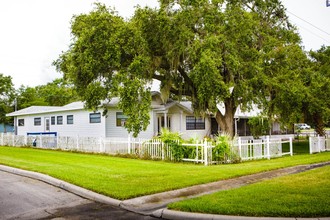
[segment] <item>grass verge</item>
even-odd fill
[[[246,162],[239,164],[233,164],[213,166],[207,166],[182,163],[169,163],[161,161],[150,161],[134,159],[129,159],[100,155],[95,155],[49,150],[44,150],[29,148],[0,147],[0,164],[8,165],[10,166],[43,173],[68,182],[117,199],[125,199],[196,185],[261,172],[292,166],[303,164],[311,164],[330,160],[330,152],[310,155],[296,155],[292,157],[286,157],[268,160],[263,160]]]
[[[168,208],[182,211],[218,214],[227,215],[252,216],[279,217],[330,217],[330,166],[324,167],[302,173],[277,178],[250,185],[236,189],[224,191],[201,197],[170,204]]]

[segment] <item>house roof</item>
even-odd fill
[[[16,116],[25,115],[36,114],[48,112],[52,112],[61,111],[59,110],[63,107],[53,106],[30,106],[30,107],[19,110],[8,114],[5,116]]]
[[[84,109],[84,102],[80,101],[76,101],[78,102],[73,102],[63,106],[31,106],[5,115],[10,117],[13,116],[33,115],[36,114],[49,113],[66,111],[79,110]],[[115,97],[110,100],[110,102],[105,102],[101,103],[109,107],[115,107],[117,106],[119,102],[119,97]],[[161,94],[158,92],[151,92],[152,96],[159,95]]]
[[[23,109],[7,114],[7,116],[13,116],[32,115],[36,114],[49,113],[67,111],[79,110],[84,109],[84,103],[80,101],[75,102],[62,106],[33,106]],[[188,101],[179,101],[169,100],[165,105],[161,104],[153,105],[152,108],[156,111],[164,111],[168,110],[173,107],[176,106],[180,108],[184,111],[188,113],[193,114],[192,102]],[[248,118],[260,115],[261,111],[255,104],[250,111],[242,111],[240,107],[238,107],[235,114],[234,118]],[[116,107],[119,102],[119,97],[113,97],[110,102],[103,102],[103,104],[109,107]],[[217,107],[222,113],[226,112],[223,104],[218,104]],[[152,96],[160,95],[160,92],[152,92]]]

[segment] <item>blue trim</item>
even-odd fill
[[[53,136],[57,137],[57,132],[29,132],[28,131],[27,136],[32,135],[55,135]]]

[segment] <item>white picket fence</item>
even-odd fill
[[[237,151],[239,156],[242,160],[246,160],[261,159],[265,158],[269,159],[275,157],[280,157],[284,155],[293,155],[293,149],[292,138],[290,137],[286,139],[278,138],[270,138],[270,136],[266,136],[266,138],[262,139],[243,140],[240,136],[237,142],[233,144]],[[282,144],[283,144],[288,142],[289,146],[289,151],[287,152],[283,152]]]
[[[149,139],[151,140],[127,137],[129,138],[110,138],[84,137],[46,136],[42,135],[30,136],[23,136],[8,134],[0,134],[0,146],[33,146],[38,148],[51,149],[57,149],[84,152],[103,153],[113,155],[119,154],[122,155],[128,154],[148,159],[167,160],[173,160],[174,158],[171,147],[164,143],[159,139]],[[239,137],[232,145],[231,155],[227,156],[229,161],[224,161],[229,163],[233,155],[237,156],[242,160],[249,160],[266,158],[279,157],[288,154],[292,155],[292,138],[285,140],[266,137],[264,140],[243,140]],[[180,144],[184,147],[190,149],[190,155],[188,155],[181,160],[197,163],[202,163],[206,165],[220,162],[213,159],[212,156],[212,150],[214,147],[211,142],[204,140],[198,142],[188,144],[186,143]],[[290,143],[290,152],[282,152],[282,143]]]
[[[315,137],[309,137],[309,142],[310,154],[323,152],[326,151],[330,151],[330,138],[323,137],[317,136]]]

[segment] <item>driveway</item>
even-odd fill
[[[140,215],[109,205],[103,204],[88,200],[58,188],[37,180],[12,174],[6,172],[0,171],[0,220],[15,219],[95,219],[129,219],[146,220],[157,219],[152,217]]]

